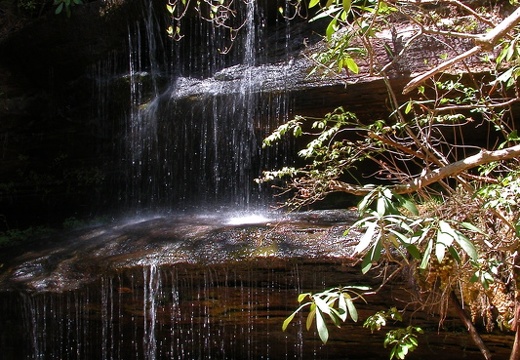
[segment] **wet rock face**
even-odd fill
[[[262,359],[373,359],[387,358],[389,349],[383,349],[383,333],[370,334],[361,322],[374,312],[394,305],[404,308],[405,325],[410,321],[426,330],[419,340],[421,345],[412,358],[433,359],[442,354],[444,359],[479,358],[478,351],[454,315],[449,312],[440,330],[435,316],[414,301],[413,283],[406,278],[396,279],[382,291],[365,296],[368,303],[357,301],[360,323],[347,322],[339,329],[333,328],[327,345],[321,344],[315,332],[305,330],[306,313],[296,318],[285,333],[280,325],[297,307],[297,294],[317,291],[340,285],[365,285],[377,290],[382,278],[363,275],[350,257],[352,238],[343,237],[343,230],[355,219],[352,213],[341,211],[324,211],[288,215],[222,216],[211,215],[169,216],[128,221],[66,234],[60,239],[54,237],[19,256],[4,254],[4,270],[0,278],[0,341],[3,359],[36,358],[43,356],[47,359]],[[506,359],[513,337],[490,335],[483,335],[496,359]]]
[[[184,42],[172,43],[166,35],[167,15],[162,1],[96,1],[75,8],[71,18],[48,14],[0,41],[0,154],[4,165],[0,170],[0,206],[8,221],[8,226],[0,225],[0,229],[26,227],[35,223],[59,222],[72,215],[80,217],[133,206],[163,208],[175,206],[186,208],[194,203],[218,205],[223,202],[244,205],[254,198],[263,204],[273,193],[253,186],[253,179],[260,176],[261,170],[281,167],[295,162],[295,144],[284,144],[275,150],[261,150],[261,140],[282,122],[296,115],[321,116],[339,106],[356,113],[362,120],[371,121],[388,116],[387,93],[384,82],[368,75],[369,59],[359,59],[361,73],[357,75],[344,73],[337,77],[307,76],[312,63],[304,57],[321,38],[315,33],[323,30],[323,24],[297,19],[290,23],[278,14],[278,4],[270,0],[258,1],[254,46],[255,58],[248,63],[243,63],[246,41],[239,36],[230,52],[225,54],[217,50],[229,45],[224,31],[210,28],[195,18],[186,18]],[[439,44],[423,44],[409,49],[411,60],[391,70],[392,84],[397,89],[407,82],[410,71],[420,71],[438,61]],[[397,47],[391,34],[384,32],[375,47],[376,56],[387,59],[386,46]],[[404,42],[409,31],[404,27],[397,34]],[[146,109],[158,110],[149,117],[142,116]],[[144,141],[143,128],[146,136],[157,139],[155,143]],[[241,191],[247,199],[231,199]],[[132,164],[143,164],[139,169]]]
[[[33,292],[62,292],[81,288],[107,274],[115,273],[128,268],[182,264],[198,264],[204,266],[262,258],[291,259],[295,258],[346,257],[351,250],[347,245],[351,240],[342,237],[345,226],[355,220],[354,212],[337,210],[283,215],[279,214],[243,216],[239,214],[163,216],[128,220],[111,226],[98,226],[91,229],[57,236],[42,240],[26,249],[18,249],[20,256],[4,255],[0,261],[4,266],[0,288],[7,290],[13,288]]]

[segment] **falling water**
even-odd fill
[[[267,66],[262,64],[270,60],[265,47],[268,40],[264,37],[265,13],[256,0],[238,2],[237,17],[243,24],[238,36],[230,46],[226,30],[202,21],[187,23],[184,31],[200,40],[200,48],[184,41],[169,43],[151,2],[145,8],[144,21],[128,26],[128,74],[121,76],[128,81],[130,97],[129,111],[122,113],[126,118],[120,144],[115,147],[122,167],[121,177],[114,186],[120,190],[120,200],[126,206],[136,209],[186,209],[193,208],[209,210],[224,207],[240,210],[250,210],[267,204],[272,194],[254,183],[254,178],[259,177],[263,169],[276,165],[279,160],[274,152],[261,151],[261,140],[282,121],[287,120],[291,104],[283,90],[264,92],[261,87],[272,82],[273,69],[284,69],[285,63]],[[276,70],[278,83],[283,83],[286,73]],[[219,49],[230,47],[228,54],[222,54]],[[165,53],[168,46],[172,47],[171,56]]]
[[[154,264],[145,265],[140,269],[127,269],[117,274],[103,276],[99,281],[86,288],[72,292],[58,293],[27,294],[22,296],[18,305],[6,303],[5,298],[0,304],[9,307],[8,316],[24,316],[26,332],[15,344],[20,359],[47,359],[52,360],[83,359],[141,359],[145,360],[166,359],[306,359],[336,358],[336,347],[322,347],[310,333],[303,332],[301,323],[292,327],[288,333],[281,333],[281,322],[294,306],[299,282],[308,288],[319,285],[312,273],[318,269],[329,274],[336,270],[334,266],[321,265],[306,269],[298,280],[295,265],[271,264],[255,263],[232,266],[158,266]],[[8,325],[16,319],[9,319],[4,308],[0,317]]]
[[[112,53],[110,58],[95,65],[92,71],[98,103],[94,116],[104,123],[113,142],[114,161],[110,181],[110,196],[116,197],[122,207],[137,210],[185,209],[193,207],[208,211],[222,207],[249,211],[263,205],[271,194],[255,186],[253,180],[262,170],[287,160],[276,153],[280,148],[261,151],[261,139],[290,116],[291,102],[285,91],[285,83],[292,75],[287,54],[270,59],[267,53],[278,45],[266,37],[266,5],[253,0],[239,2],[238,21],[245,24],[229,53],[224,55],[216,51],[230,44],[223,44],[224,31],[204,22],[189,22],[185,31],[201,40],[199,46],[184,42],[171,44],[166,40],[164,27],[151,2],[144,0],[142,21],[129,23],[124,60]],[[150,236],[150,243],[139,246],[140,261],[107,270],[104,264],[83,264],[84,276],[99,275],[76,289],[45,293],[46,289],[66,283],[65,272],[74,273],[75,265],[65,263],[56,276],[45,278],[43,272],[34,276],[43,285],[35,291],[3,293],[0,299],[0,322],[17,328],[12,334],[0,329],[0,341],[5,354],[16,354],[18,358],[39,360],[96,359],[110,360],[127,359],[292,359],[340,357],[334,348],[323,348],[312,335],[303,332],[303,321],[296,322],[294,331],[281,333],[281,323],[294,307],[294,300],[300,289],[314,289],[317,284],[313,277],[304,279],[291,262],[277,264],[269,259],[266,265],[248,261],[206,265],[207,258],[221,260],[220,247],[235,240],[210,230],[207,235],[216,235],[213,245],[204,238],[204,246],[216,250],[202,256],[201,265],[193,257],[181,263],[157,261],[163,256],[175,256],[172,247],[149,258],[142,254],[155,242],[175,244],[178,248],[196,246],[189,241],[177,243],[173,224],[165,232],[167,238]],[[121,256],[116,249],[125,249],[137,234],[111,238],[110,261]],[[284,38],[281,52],[288,51],[287,36],[290,24],[286,19],[275,24]],[[236,224],[223,222],[228,228]]]

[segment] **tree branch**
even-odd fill
[[[438,73],[467,58],[477,54],[482,51],[482,47],[478,45],[465,52],[455,57],[444,62],[432,69],[422,74],[417,76],[408,83],[403,89],[402,93],[407,94],[429,78]]]
[[[412,79],[403,89],[403,94],[407,94],[429,78],[436,74],[469,57],[477,54],[483,50],[492,50],[498,41],[502,38],[515,26],[520,22],[520,7],[490,31],[484,34],[481,34],[475,41],[476,45],[469,50],[455,57]]]
[[[430,171],[426,171],[418,177],[404,184],[389,186],[396,194],[405,194],[415,192],[427,186],[449,177],[452,177],[472,168],[495,161],[508,160],[516,157],[520,157],[520,145],[516,145],[505,149],[492,151],[483,149],[479,153],[464,159]],[[331,191],[335,191],[344,192],[356,195],[366,195],[373,189],[357,185],[351,184],[336,180],[330,183],[329,187]]]
[[[484,343],[478,332],[473,324],[471,320],[462,307],[460,302],[453,291],[450,294],[450,299],[460,319],[464,324],[468,331],[473,341],[478,347],[485,359],[487,360],[491,359],[491,353]]]

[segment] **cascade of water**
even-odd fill
[[[143,315],[144,325],[143,323],[144,333],[143,340],[144,356],[145,360],[152,360],[156,359],[157,350],[156,327],[157,305],[157,298],[161,289],[161,279],[156,264],[152,263],[149,267],[144,267],[143,270],[144,281],[143,292]]]
[[[165,31],[161,26],[151,2],[147,2],[142,22],[128,25],[128,73],[125,77],[129,88],[129,110],[122,112],[125,119],[123,141],[118,147],[123,171],[115,186],[122,189],[119,193],[127,206],[136,209],[172,209],[229,207],[245,210],[264,204],[270,193],[255,185],[253,179],[260,176],[261,170],[272,166],[275,153],[281,148],[261,152],[261,139],[271,130],[288,117],[290,103],[283,90],[272,93],[262,92],[261,87],[273,81],[273,69],[283,68],[284,64],[272,65],[271,71],[262,64],[273,60],[266,54],[264,32],[266,24],[265,4],[261,7],[257,0],[237,1],[236,17],[241,28],[228,53],[222,54],[220,50],[230,46],[227,30],[209,22],[187,19],[183,31],[190,37],[200,39],[200,46],[194,46],[188,41],[173,42],[170,61],[165,61],[164,44]],[[210,86],[202,88],[196,85],[198,94],[190,94],[185,86],[196,78],[211,82]],[[286,72],[276,70],[278,75],[289,77]],[[278,76],[275,83],[282,84],[285,80]],[[284,26],[289,29],[291,24],[286,20]],[[165,91],[164,82],[170,83]]]
[[[285,334],[281,330],[282,321],[296,307],[296,293],[331,285],[323,283],[322,277],[334,283],[343,277],[338,271],[339,265],[274,263],[269,260],[261,263],[208,266],[170,265],[159,266],[152,261],[141,268],[127,269],[117,274],[105,276],[88,288],[71,292],[24,295],[18,305],[5,300],[6,296],[0,297],[0,319],[11,329],[16,329],[18,316],[23,319],[24,331],[9,335],[18,342],[12,349],[6,348],[7,354],[16,350],[17,358],[58,360],[119,359],[152,360],[175,359],[306,359],[343,359],[345,344],[340,342],[323,347],[315,335],[305,330],[305,315],[297,317]],[[0,327],[0,344],[5,347],[4,339],[10,331]],[[334,332],[350,331],[348,327]]]

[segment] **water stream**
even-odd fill
[[[267,1],[238,1],[237,20],[245,24],[227,55],[218,51],[228,45],[224,30],[196,20],[186,23],[187,39],[175,44],[165,39],[165,23],[152,1],[144,1],[142,21],[129,23],[125,57],[115,53],[91,67],[96,106],[92,115],[100,119],[112,142],[111,194],[120,208],[135,215],[131,218],[42,239],[19,254],[0,259],[5,270],[0,274],[0,345],[2,359],[100,359],[104,360],[217,359],[344,359],[343,346],[349,327],[337,332],[336,346],[323,346],[313,332],[304,331],[305,320],[299,317],[288,332],[281,332],[281,324],[296,305],[297,293],[331,286],[356,278],[357,271],[341,262],[350,254],[342,230],[352,219],[350,212],[300,214],[297,218],[266,211],[272,193],[254,184],[262,169],[290,163],[289,144],[262,151],[261,139],[289,117],[293,100],[286,94],[288,86],[298,87],[307,66],[293,58],[292,23],[285,18],[268,19]]]
[[[112,226],[102,225],[50,239],[15,257],[1,259],[7,269],[0,277],[0,322],[5,325],[0,329],[0,344],[5,359],[324,359],[341,359],[340,346],[322,346],[312,332],[303,331],[305,320],[299,319],[287,333],[281,332],[281,324],[296,304],[296,297],[299,292],[332,285],[347,278],[358,279],[358,270],[342,264],[343,257],[348,255],[342,232],[345,225],[353,220],[353,214],[346,212],[324,212],[303,214],[287,218],[246,217],[241,223],[238,217],[202,216],[148,218],[118,223]],[[333,256],[324,261],[323,254]]]
[[[287,161],[287,151],[279,151],[290,144],[266,152],[261,149],[262,139],[283,121],[288,119],[291,103],[284,90],[289,76],[287,62],[291,50],[286,40],[273,42],[272,38],[285,38],[292,25],[287,21],[267,18],[266,3],[251,0],[236,2],[237,22],[243,25],[234,41],[230,42],[227,30],[202,21],[189,21],[185,24],[186,38],[177,43],[165,38],[166,32],[157,12],[150,1],[144,8],[143,21],[128,26],[128,71],[119,75],[119,87],[127,87],[129,96],[127,108],[121,105],[122,128],[115,135],[114,152],[115,162],[114,167],[120,175],[113,180],[122,207],[141,211],[145,209],[158,210],[200,208],[211,211],[216,208],[251,210],[268,204],[273,193],[254,184],[253,179],[260,176],[262,170]],[[276,91],[266,89],[264,84],[277,87]],[[98,109],[98,117],[109,118]],[[112,69],[108,68],[108,76],[113,77]],[[98,65],[96,76],[102,75]],[[228,52],[223,54],[221,50],[228,47]]]

